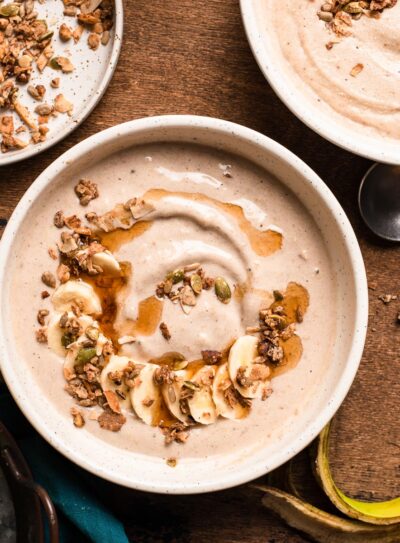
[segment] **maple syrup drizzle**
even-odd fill
[[[132,268],[129,262],[120,262],[121,272],[120,276],[83,276],[84,280],[91,284],[101,301],[102,314],[98,319],[101,330],[112,342],[117,352],[120,347],[118,340],[121,335],[121,330],[117,330],[115,326],[119,305],[123,303],[124,293],[132,275]],[[282,235],[272,230],[259,231],[247,220],[241,207],[230,203],[224,203],[209,197],[196,193],[172,192],[161,189],[151,189],[143,196],[152,199],[160,199],[166,196],[179,196],[191,200],[209,204],[221,209],[236,219],[240,228],[248,238],[251,246],[255,253],[260,256],[268,256],[282,248]],[[127,322],[122,335],[141,335],[150,336],[155,332],[161,320],[163,304],[155,295],[139,302],[138,317],[135,321]],[[307,290],[297,283],[289,283],[282,300],[271,305],[272,309],[282,305],[289,322],[295,322],[306,313],[309,303],[309,296]],[[144,234],[152,225],[153,221],[139,221],[127,230],[118,229],[108,233],[100,232],[97,236],[101,244],[113,253],[117,251],[126,243]],[[299,336],[295,335],[286,341],[281,341],[284,357],[282,364],[278,367],[271,365],[271,378],[279,375],[296,366],[302,355],[302,343]],[[152,422],[153,426],[163,425],[167,427],[178,421],[170,412],[162,396]],[[167,365],[172,370],[176,363],[184,360],[183,355],[177,352],[166,352],[160,356],[149,360],[150,364]],[[203,359],[190,361],[185,369],[189,372],[189,379],[205,365]],[[234,297],[237,301],[242,301],[250,286],[246,283],[235,286]],[[259,294],[264,306],[271,303],[271,294],[260,289],[251,289],[252,292]],[[221,364],[228,362],[229,352],[235,340],[234,337],[222,352]]]
[[[230,203],[226,203],[204,195],[199,193],[192,193],[168,191],[164,189],[150,189],[143,195],[144,199],[160,200],[164,197],[171,196],[181,197],[189,200],[208,204],[221,209],[232,217],[236,219],[239,227],[248,238],[251,246],[255,253],[259,256],[268,256],[281,249],[283,240],[282,234],[271,229],[261,231],[254,227],[251,223],[245,216],[243,209],[238,205]]]
[[[283,294],[283,299],[275,301],[271,306],[272,311],[278,307],[282,307],[285,315],[289,323],[294,323],[301,322],[309,306],[309,294],[306,288],[299,284],[291,281]],[[285,341],[280,340],[280,346],[282,347],[284,354],[283,360],[279,366],[270,365],[272,378],[276,376],[284,373],[295,367],[299,362],[303,352],[302,342],[300,337],[296,333],[292,337]]]
[[[138,311],[138,317],[130,326],[130,334],[134,335],[151,336],[157,329],[160,323],[163,309],[163,302],[155,296],[151,296],[139,302]]]
[[[141,236],[152,226],[153,222],[144,220],[136,222],[131,228],[125,230],[123,229],[119,229],[109,232],[96,232],[96,237],[98,237],[101,244],[113,253],[117,252],[123,245]]]
[[[119,293],[123,293],[129,283],[131,277],[132,271],[130,263],[126,262],[120,262],[121,271],[121,275],[107,275],[103,274],[95,276],[87,274],[82,274],[82,279],[92,285],[101,302],[102,309],[102,313],[97,319],[102,333],[111,340],[114,346],[117,351],[119,346],[118,339],[120,337],[120,331],[115,328],[115,323],[119,307],[118,300]]]

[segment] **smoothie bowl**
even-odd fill
[[[395,0],[351,2],[350,0],[306,1],[295,2],[291,0],[241,0],[241,11],[248,39],[260,68],[279,97],[302,121],[323,137],[348,150],[374,160],[394,164],[400,164],[399,142],[400,136],[399,121],[400,117],[399,58],[397,45],[400,31],[400,3]]]
[[[351,385],[361,357],[367,324],[367,294],[365,272],[357,241],[343,210],[323,182],[301,161],[284,148],[259,133],[225,121],[193,116],[166,116],[133,121],[99,133],[62,155],[36,180],[16,208],[2,239],[0,253],[0,351],[1,369],[14,398],[36,429],[59,451],[84,468],[106,479],[137,489],[169,493],[195,493],[226,488],[256,478],[282,464],[307,445],[335,413]]]

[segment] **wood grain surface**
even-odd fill
[[[400,426],[398,422],[400,403],[400,327],[396,320],[400,307],[399,300],[385,305],[377,298],[381,294],[399,294],[399,246],[380,243],[363,225],[357,207],[357,193],[361,177],[369,165],[368,161],[350,154],[325,141],[298,121],[278,99],[261,74],[249,48],[241,21],[238,0],[126,0],[125,34],[122,53],[114,78],[101,103],[83,125],[61,143],[44,153],[24,162],[0,169],[0,228],[4,225],[21,197],[40,172],[62,153],[87,136],[118,123],[145,116],[176,113],[198,114],[223,118],[248,126],[273,138],[297,154],[319,174],[338,198],[348,215],[361,245],[370,284],[370,323],[365,351],[355,383],[335,420],[332,454],[336,479],[341,487],[357,497],[380,499],[400,495]],[[124,522],[131,540],[137,542],[239,542],[300,543],[308,540],[283,525],[261,507],[259,494],[248,486],[218,493],[199,496],[173,497],[137,493],[105,483],[107,500]]]

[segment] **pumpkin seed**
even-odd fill
[[[219,300],[223,303],[227,304],[230,302],[231,298],[231,290],[227,282],[224,278],[218,276],[215,280],[215,292]]]
[[[188,366],[188,361],[186,360],[178,360],[173,362],[172,367],[173,370],[176,371],[184,369]]]
[[[166,279],[164,282],[163,290],[165,294],[169,294],[170,293],[172,289],[173,283],[171,279]]]
[[[88,347],[90,348],[81,348],[78,353],[75,362],[78,364],[83,364],[90,361],[90,360],[96,356],[96,349],[94,348]]]
[[[97,341],[99,337],[99,329],[95,327],[91,326],[89,326],[85,331],[86,336],[91,340],[93,341]]]
[[[273,314],[269,317],[272,319],[276,321],[277,321],[278,327],[281,331],[282,330],[288,326],[288,322],[286,318],[280,315],[276,314]]]
[[[190,278],[190,283],[191,287],[195,293],[195,294],[199,295],[201,293],[202,289],[202,281],[201,277],[197,274],[193,274]]]
[[[184,270],[182,269],[176,269],[170,274],[168,274],[167,279],[171,279],[174,285],[184,280]]]
[[[71,334],[66,332],[66,333],[63,334],[61,338],[61,345],[66,348],[67,347],[72,343],[74,342],[74,338]]]
[[[360,5],[360,2],[356,1],[351,1],[342,8],[343,10],[344,11],[348,13],[353,14],[363,13],[363,9]]]
[[[198,384],[191,381],[184,381],[183,385],[191,390],[196,391],[200,390],[200,386]]]
[[[50,61],[49,66],[50,64],[50,67],[56,70],[61,70],[62,68],[60,64],[58,63],[58,59],[57,57],[53,57]]]
[[[48,31],[39,36],[37,40],[40,43],[51,38],[54,34],[54,31]]]
[[[169,400],[173,403],[175,402],[177,398],[176,399],[176,394],[174,389],[173,386],[170,385],[168,388],[168,396]]]
[[[13,17],[19,14],[19,10],[20,8],[19,4],[14,3],[10,3],[0,7],[0,16],[5,17]]]

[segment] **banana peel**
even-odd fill
[[[400,498],[396,498],[391,500],[378,502],[368,502],[354,499],[347,496],[339,489],[334,482],[330,469],[329,460],[329,445],[330,423],[322,431],[318,440],[318,447],[316,461],[316,473],[319,481],[324,491],[334,505],[345,515],[370,524],[385,525],[400,523]]]
[[[253,485],[264,493],[262,500],[263,505],[275,513],[290,526],[306,534],[316,542],[325,543],[379,543],[400,543],[400,498],[379,502],[368,502],[354,499],[347,496],[336,486],[330,470],[329,459],[329,448],[330,424],[328,424],[319,435],[316,451],[315,463],[313,472],[321,488],[334,506],[348,518],[344,518],[316,507],[303,498],[304,494],[301,481],[297,481],[293,474],[293,460],[268,475],[268,486],[260,485]]]
[[[400,525],[382,526],[372,526],[359,521],[345,519],[321,510],[284,491],[272,487],[256,485],[258,489],[264,492],[262,500],[263,505],[276,514],[291,527],[304,533],[313,540],[320,543],[400,543]]]

